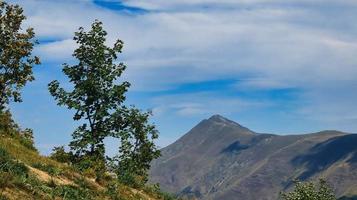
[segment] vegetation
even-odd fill
[[[141,188],[134,189],[120,182],[111,176],[107,176],[100,184],[85,175],[74,166],[58,162],[48,157],[39,155],[37,151],[24,145],[21,138],[26,137],[16,124],[8,125],[3,123],[13,122],[10,115],[0,115],[0,127],[8,127],[8,129],[0,129],[0,135],[2,139],[0,141],[0,200],[8,199],[12,200],[23,199],[54,199],[87,200],[118,199],[122,200],[155,199],[170,200],[169,195],[161,192],[158,187],[146,185]],[[65,149],[60,148],[60,152]],[[62,158],[60,156],[55,158]]]
[[[74,52],[73,56],[79,61],[76,65],[63,64],[63,71],[73,85],[73,91],[68,91],[60,87],[59,81],[52,81],[49,85],[49,91],[56,99],[59,105],[75,110],[73,120],[84,122],[72,134],[73,140],[70,144],[71,152],[66,152],[64,147],[56,147],[50,157],[40,156],[34,145],[33,131],[29,129],[22,130],[13,120],[10,111],[5,109],[9,101],[22,102],[20,91],[29,81],[35,80],[32,71],[34,65],[40,64],[39,58],[31,54],[36,43],[34,39],[35,33],[31,27],[22,32],[21,24],[26,18],[21,7],[0,1],[0,134],[1,138],[0,143],[0,200],[11,199],[63,199],[80,200],[111,199],[115,200],[136,199],[156,199],[171,200],[176,198],[172,195],[163,193],[158,185],[147,185],[150,162],[161,155],[153,141],[158,138],[158,132],[153,124],[149,123],[150,112],[143,112],[133,106],[124,105],[130,83],[125,81],[119,83],[119,79],[127,66],[122,63],[116,64],[117,54],[122,52],[123,44],[122,40],[117,40],[112,48],[105,45],[107,34],[99,21],[93,22],[90,32],[85,32],[82,26],[75,34],[74,39],[79,46]],[[333,191],[323,179],[317,186],[312,182],[302,183],[297,181],[293,192],[280,194],[282,200],[336,200]],[[120,143],[117,155],[112,158],[105,157],[105,150],[104,139],[109,137],[117,139]],[[115,176],[108,172],[114,172]]]
[[[113,137],[119,139],[121,144],[118,155],[111,160],[110,168],[120,176],[122,174],[145,183],[147,179],[146,171],[150,167],[149,162],[160,155],[153,141],[158,135],[155,127],[148,122],[150,113],[144,113],[134,107],[127,107],[123,105],[125,98],[125,93],[130,84],[126,81],[118,85],[117,80],[125,69],[125,65],[112,63],[117,59],[117,53],[121,52],[123,42],[118,40],[112,49],[104,45],[106,33],[102,28],[101,22],[97,21],[93,23],[92,30],[87,33],[81,27],[74,38],[80,47],[74,52],[74,56],[79,60],[79,64],[74,66],[65,65],[63,70],[75,87],[71,93],[59,87],[59,83],[55,81],[49,84],[50,93],[58,100],[58,104],[66,106],[77,111],[73,120],[87,121],[72,134],[74,139],[70,145],[72,152],[66,152],[63,146],[55,148],[51,157],[40,156],[34,145],[33,131],[29,129],[22,130],[13,120],[10,111],[5,109],[10,101],[21,102],[20,90],[29,81],[34,81],[32,67],[40,63],[39,58],[32,55],[33,46],[37,43],[34,39],[35,34],[32,28],[22,31],[21,24],[26,18],[21,7],[0,1],[0,134],[1,138],[0,143],[0,199],[121,199],[168,199],[168,195],[161,193],[158,188],[151,190],[151,186],[142,184],[140,188],[135,189],[123,184],[123,178],[117,179],[108,174],[103,140],[107,137]],[[94,171],[98,182],[92,180],[90,176],[86,176],[88,171]]]
[[[293,191],[288,193],[282,193],[281,195],[281,199],[284,200],[336,200],[336,198],[332,189],[327,183],[325,180],[321,179],[320,178],[319,183],[320,184],[315,184],[315,183],[310,181],[310,182],[303,183],[298,181],[295,182],[295,187]]]
[[[155,126],[148,123],[150,112],[144,113],[134,107],[128,107],[123,104],[125,100],[125,94],[131,84],[125,81],[119,84],[119,79],[126,67],[123,63],[115,64],[117,58],[117,54],[122,52],[123,44],[122,40],[117,40],[112,48],[105,45],[107,32],[103,29],[101,22],[95,21],[92,25],[91,30],[86,33],[82,27],[75,34],[74,40],[80,45],[74,52],[73,56],[79,61],[77,65],[71,66],[67,64],[63,64],[63,73],[68,76],[70,82],[74,86],[72,91],[67,91],[60,87],[59,81],[52,81],[49,85],[49,90],[51,94],[58,101],[58,105],[67,106],[67,108],[76,110],[73,120],[84,122],[72,134],[73,140],[70,144],[71,149],[74,153],[70,156],[71,162],[75,164],[83,171],[93,170],[96,178],[99,182],[107,170],[106,163],[104,139],[108,137],[119,139],[120,145],[118,155],[110,160],[112,170],[117,173],[119,179],[125,183],[139,182],[144,184],[147,180],[147,176],[146,171],[149,169],[151,161],[160,155],[159,151],[153,141],[159,136]],[[65,155],[61,148],[52,155],[58,158]]]
[[[32,50],[37,41],[33,41],[35,34],[32,28],[29,28],[24,31],[21,30],[22,23],[26,18],[23,14],[23,9],[17,5],[10,5],[0,0],[0,74],[0,110],[4,110],[5,106],[12,100],[16,102],[21,102],[20,89],[25,86],[28,81],[34,81],[32,70],[33,65],[41,64],[38,57],[32,55]]]

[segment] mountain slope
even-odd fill
[[[336,193],[340,196],[357,195],[357,135],[343,133],[336,131],[325,131],[313,134],[280,136],[271,134],[258,134],[238,124],[219,115],[215,115],[208,119],[201,122],[180,139],[162,150],[162,157],[153,162],[151,173],[151,181],[160,183],[161,187],[168,191],[177,193],[183,196],[201,199],[238,199],[247,200],[264,199],[268,200],[277,199],[280,191],[289,189],[293,180],[297,178],[303,180],[317,178],[323,176],[336,188]]]
[[[13,200],[54,199],[58,200],[62,199],[79,200],[111,199],[132,200],[148,200],[165,199],[155,188],[135,189],[119,183],[115,179],[108,175],[106,179],[100,183],[95,182],[90,176],[81,173],[69,165],[57,162],[47,157],[39,155],[35,148],[25,140],[21,132],[15,131],[4,131],[2,124],[0,124],[0,200]]]

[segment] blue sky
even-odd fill
[[[71,55],[76,46],[72,39],[74,33],[80,25],[86,28],[96,19],[102,20],[108,33],[108,45],[112,45],[117,37],[125,42],[124,52],[118,58],[128,66],[123,79],[131,81],[132,85],[126,104],[134,104],[143,109],[152,109],[154,114],[152,120],[157,126],[161,134],[157,144],[163,147],[174,141],[203,119],[215,114],[220,114],[258,132],[268,132],[280,134],[292,134],[334,129],[350,132],[357,132],[357,25],[357,2],[353,0],[336,1],[330,0],[140,0],[107,1],[73,0],[54,1],[50,0],[34,0],[18,1],[14,0],[9,2],[21,4],[28,18],[23,27],[34,27],[40,44],[35,47],[35,54],[41,56],[42,64],[34,69],[36,80],[25,87],[23,91],[23,103],[19,104],[12,103],[10,107],[21,126],[33,128],[35,132],[36,144],[42,153],[47,154],[55,146],[67,144],[76,125],[72,120],[72,112],[63,107],[58,107],[47,90],[47,84],[56,78],[65,84],[66,79],[61,72],[61,63],[75,63]],[[110,147],[109,153],[115,151],[113,141],[108,141]]]

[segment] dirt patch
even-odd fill
[[[29,168],[30,172],[31,173],[35,175],[39,180],[46,182],[54,181],[57,185],[75,185],[72,181],[63,177],[59,177],[51,176],[47,173],[38,169],[28,166],[27,167]]]

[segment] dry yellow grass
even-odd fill
[[[90,191],[96,194],[94,199],[107,200],[112,199],[106,193],[107,189],[105,185],[101,185],[92,179],[83,176],[72,168],[71,166],[53,160],[48,157],[40,155],[38,152],[29,149],[24,146],[16,139],[0,133],[0,147],[6,150],[13,158],[22,163],[29,169],[29,175],[37,180],[38,184],[43,185],[39,187],[48,187],[51,183],[57,186],[80,187],[79,180],[84,181]],[[35,188],[39,185],[34,186],[30,185],[32,183],[24,183],[25,187],[10,186],[2,189],[2,196],[3,196],[10,200],[15,200],[22,199],[20,200],[47,199],[63,199],[59,197],[53,197],[40,189],[35,192],[29,190],[28,188]],[[118,193],[122,199],[133,200],[154,200],[159,199],[156,194],[149,194],[141,190],[134,189],[124,185],[119,184],[117,190]],[[34,167],[39,163],[46,166],[52,166],[62,172],[57,175],[52,175],[41,169]]]

